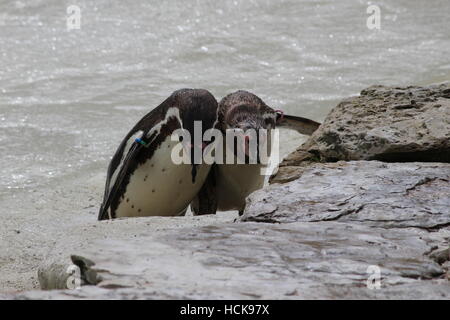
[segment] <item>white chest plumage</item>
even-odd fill
[[[234,210],[242,210],[245,206],[245,198],[251,193],[263,187],[265,179],[265,176],[261,174],[262,165],[256,164],[223,164],[218,166],[216,172],[218,209],[223,211]]]
[[[116,211],[116,217],[151,216],[172,216],[182,212],[186,209],[192,199],[198,192],[205,180],[211,166],[204,164],[198,165],[195,183],[193,183],[191,172],[193,167],[189,164],[174,164],[171,158],[171,150],[178,142],[171,141],[169,136],[158,148],[150,159],[138,167],[130,176],[129,183]]]

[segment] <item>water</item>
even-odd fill
[[[218,99],[237,89],[245,89],[256,93],[272,107],[320,121],[342,98],[356,94],[362,89],[373,84],[401,85],[434,83],[450,79],[450,0],[416,0],[376,1],[381,10],[381,30],[369,30],[366,25],[368,1],[246,1],[242,0],[154,1],[79,1],[39,0],[5,1],[0,2],[0,201],[15,198],[9,208],[28,202],[41,202],[32,191],[62,189],[81,176],[104,175],[109,160],[122,138],[136,121],[166,98],[174,90],[186,87],[202,87],[210,90]],[[66,7],[76,3],[81,9],[81,29],[68,31],[66,27]],[[298,137],[288,133],[283,146],[285,151],[299,143]],[[97,185],[99,190],[103,187],[103,181]]]

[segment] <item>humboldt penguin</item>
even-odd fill
[[[195,215],[206,214],[213,214],[218,211],[238,210],[241,216],[245,207],[245,199],[251,193],[263,187],[266,176],[261,173],[264,165],[257,154],[257,163],[248,163],[249,142],[256,137],[244,136],[245,164],[232,163],[214,164],[205,183],[191,204],[192,209]],[[219,122],[222,133],[226,136],[226,131],[238,129],[245,134],[249,129],[253,129],[257,132],[261,129],[266,129],[268,133],[265,143],[271,149],[270,131],[277,127],[283,127],[295,130],[302,134],[311,135],[321,124],[306,118],[282,114],[283,112],[273,109],[267,105],[257,96],[249,92],[240,90],[224,97],[219,104]],[[224,144],[224,153],[232,152],[237,160],[236,145],[230,147]],[[259,153],[259,135],[256,135],[257,151]]]
[[[205,142],[198,146],[189,142],[182,145],[190,149],[191,161],[177,164],[172,159],[172,150],[181,140],[184,135],[180,135],[179,139],[171,137],[177,129],[186,130],[194,138],[194,122],[201,121],[202,135],[206,130],[218,127],[218,104],[213,95],[206,90],[200,89],[182,89],[177,91],[141,119],[126,136],[120,144],[109,165],[108,169],[103,202],[99,211],[98,219],[102,220],[123,217],[150,216],[168,216],[183,215],[192,200],[204,183],[210,169],[210,164],[195,162],[193,158],[195,148],[205,149]]]

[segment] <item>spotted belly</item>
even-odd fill
[[[168,139],[156,150],[152,157],[137,168],[130,176],[129,182],[116,210],[116,217],[161,216],[176,216],[183,212],[198,192],[203,184],[210,169],[210,165],[202,164],[198,165],[195,182],[192,182],[192,166],[189,164],[176,164],[172,161],[171,156],[172,148],[179,142],[173,142]]]

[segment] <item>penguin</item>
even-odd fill
[[[243,148],[246,160],[244,164],[238,164],[236,160],[231,164],[224,163],[220,164],[214,164],[204,184],[197,195],[192,201],[191,206],[194,215],[207,214],[214,214],[218,211],[238,210],[241,216],[245,207],[245,199],[251,193],[263,187],[265,178],[261,171],[264,165],[257,154],[257,163],[248,163],[248,156],[249,144],[254,137],[245,136],[243,140],[245,144]],[[301,134],[310,135],[319,127],[320,123],[301,117],[286,115],[281,111],[272,109],[260,98],[249,92],[241,90],[225,96],[219,103],[219,120],[221,131],[225,135],[227,130],[240,129],[242,133],[249,129],[253,129],[257,132],[261,129],[268,130],[266,143],[269,149],[271,145],[270,136],[270,130],[280,127],[295,130]],[[237,157],[236,144],[231,148],[225,145],[223,153],[232,152]],[[258,135],[256,143],[260,144]]]
[[[194,125],[197,120],[201,122],[202,134],[208,129],[218,127],[218,103],[211,93],[203,89],[182,89],[174,92],[158,106],[147,114],[133,127],[120,144],[111,161],[108,168],[103,201],[100,207],[98,219],[101,220],[125,217],[152,216],[169,216],[184,215],[190,203],[204,183],[210,170],[211,166],[203,162],[199,164],[193,160],[194,148],[205,149],[205,142],[198,146],[186,141],[182,142],[183,135],[173,137],[178,129],[189,132],[190,137],[194,137]],[[172,160],[172,149],[181,142],[190,151],[191,161],[178,164]]]

